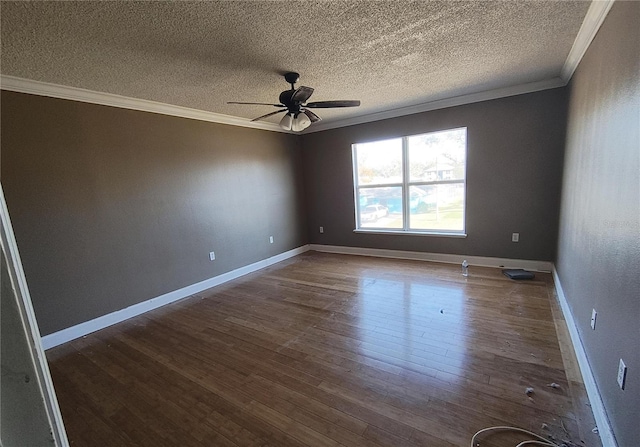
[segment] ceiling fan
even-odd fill
[[[307,128],[313,123],[321,120],[321,118],[309,109],[314,108],[330,108],[355,107],[360,105],[360,100],[336,100],[322,101],[306,103],[314,91],[312,87],[301,86],[295,89],[295,84],[299,79],[299,74],[295,72],[289,72],[284,75],[285,80],[291,85],[291,89],[283,91],[279,97],[280,104],[259,103],[249,102],[226,102],[230,104],[263,105],[273,106],[281,109],[271,112],[250,121],[258,121],[282,112],[287,112],[279,124],[284,129],[299,132]]]

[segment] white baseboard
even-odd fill
[[[618,447],[599,392],[582,343],[580,337],[577,327],[567,300],[561,285],[555,265],[552,270],[557,295],[567,326],[587,393],[591,406],[603,447]]]
[[[552,272],[559,302],[565,319],[599,432],[603,447],[618,447],[611,427],[574,320],[554,265],[550,262],[540,261],[434,253],[312,244],[302,246],[297,248],[177,290],[51,334],[42,338],[43,349],[48,349],[176,301],[272,265],[310,250],[319,252],[415,260],[459,264],[465,259],[472,265],[499,268],[522,268],[542,272]]]
[[[309,250],[309,246],[305,245],[297,248],[208,279],[128,307],[99,317],[42,337],[42,344],[45,350],[59,345],[120,322],[184,298],[259,270],[305,252]]]
[[[319,245],[312,244],[300,247],[200,282],[96,318],[48,335],[42,338],[42,343],[45,350],[54,347],[96,331],[200,292],[269,266],[310,250],[321,252],[417,260],[460,264],[464,258],[472,265],[494,267],[517,268],[539,271],[551,271],[552,263],[541,261],[515,260],[511,259],[443,254],[380,249]]]
[[[499,268],[521,268],[543,272],[552,272],[559,302],[567,325],[594,416],[599,432],[603,447],[618,447],[608,419],[607,414],[590,367],[574,320],[559,279],[557,272],[553,263],[545,261],[522,260],[502,258],[471,256],[379,249],[339,246],[311,244],[308,250],[331,253],[393,258],[459,264],[465,259],[472,265]]]
[[[466,259],[471,266],[477,266],[501,268],[519,268],[541,272],[551,272],[553,268],[553,263],[546,261],[523,260],[503,258],[458,255],[452,254],[432,253],[381,249],[325,245],[311,244],[308,249],[315,251],[330,253],[344,254],[390,258],[416,260],[457,264],[461,264]]]

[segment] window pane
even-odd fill
[[[416,230],[431,230],[464,231],[464,184],[461,183],[457,184],[446,184],[423,186],[410,186],[411,195],[410,202],[410,228]]]
[[[358,185],[369,185],[398,183],[402,183],[402,139],[394,139],[367,143],[363,143],[355,145],[358,173]]]
[[[382,187],[380,188],[359,188],[358,195],[358,213],[361,228],[377,228],[394,229],[403,228],[402,187]]]
[[[409,182],[428,182],[446,180],[463,180],[465,173],[466,143],[466,129],[463,128],[408,137],[408,144],[410,173]]]

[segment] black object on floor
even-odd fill
[[[534,279],[536,275],[532,272],[521,269],[505,269],[501,272],[509,278],[515,280],[521,280]]]

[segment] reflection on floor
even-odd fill
[[[599,439],[591,431],[593,421],[562,316],[555,302],[551,275],[537,274],[534,281],[517,282],[506,279],[498,269],[471,267],[471,275],[465,279],[455,265],[307,252],[282,263],[48,351],[48,358],[71,445],[94,446],[395,446],[467,446],[476,430],[495,425],[513,425],[580,446],[599,446]],[[483,440],[481,446],[515,446],[524,437],[502,433]],[[524,393],[527,386],[535,389],[531,395]]]

